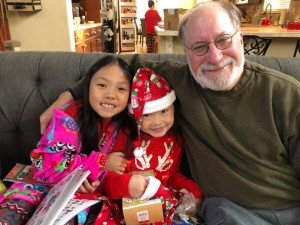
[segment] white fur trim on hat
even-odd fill
[[[149,199],[155,195],[159,188],[161,184],[161,181],[156,178],[152,176],[149,176],[145,178],[148,180],[148,185],[144,193],[139,199],[143,200],[148,199]]]
[[[144,108],[143,114],[147,114],[159,111],[164,109],[168,107],[176,100],[176,96],[174,90],[172,90],[172,91],[163,97],[159,99],[151,101],[146,102]],[[128,109],[131,114],[133,114],[132,104],[128,104]]]

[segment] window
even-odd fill
[[[269,4],[270,3],[272,7],[272,11],[275,11],[283,9],[289,9],[290,4],[290,0],[265,0],[264,3],[264,9],[266,9],[267,4]],[[269,12],[269,7],[268,10]]]

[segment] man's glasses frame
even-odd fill
[[[232,39],[235,34],[240,30],[236,30],[233,35],[228,34],[224,34],[219,36],[214,40],[216,41],[208,42],[197,42],[192,45],[192,47],[183,46],[186,48],[192,51],[195,55],[199,56],[203,56],[204,55],[208,52],[209,48],[209,44],[212,43],[219,49],[222,50],[226,49],[230,47],[232,43]]]

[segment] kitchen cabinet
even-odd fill
[[[82,5],[86,12],[86,21],[94,21],[96,23],[100,23],[100,9],[101,11],[100,1],[98,0],[81,0]]]
[[[4,51],[5,49],[4,41],[8,41],[11,40],[9,26],[8,20],[5,8],[5,4],[4,0],[0,0],[0,51]]]
[[[121,0],[119,4],[120,28],[119,38],[120,42],[120,51],[123,52],[131,51],[135,51],[136,46],[135,41],[135,25],[134,20],[136,16],[136,4],[135,0]]]
[[[98,25],[90,27],[87,25],[79,25],[81,26],[77,26],[74,32],[75,44],[76,52],[100,52],[103,50],[102,35],[102,26]]]

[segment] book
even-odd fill
[[[76,191],[82,183],[87,177],[91,171],[85,171],[84,172],[82,168],[78,168],[73,171],[67,176],[61,180],[50,189],[48,193],[40,204],[37,208],[30,220],[25,225],[63,225],[75,216],[84,209],[100,202],[100,199],[74,199],[73,197]]]
[[[5,181],[16,182],[21,182],[34,183],[38,183],[48,185],[50,184],[41,180],[35,179],[33,175],[33,169],[31,165],[28,165],[17,163],[12,169],[6,176],[3,180]]]

